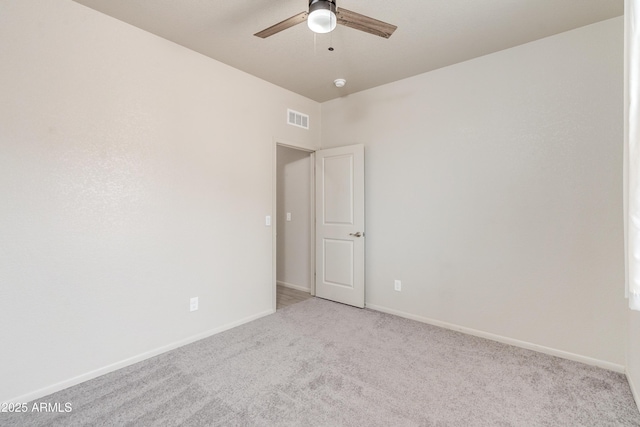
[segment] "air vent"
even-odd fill
[[[306,129],[309,129],[309,116],[292,110],[288,109],[288,124]]]

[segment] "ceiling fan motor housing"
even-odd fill
[[[337,9],[335,0],[309,0],[309,14],[316,10],[323,9],[331,11],[335,14]]]
[[[335,0],[310,0],[308,17],[307,18],[307,22],[308,26],[313,32],[322,34],[330,32],[334,30],[337,25]]]

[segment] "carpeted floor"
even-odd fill
[[[37,402],[72,404],[72,412],[64,414],[39,413],[17,414],[0,414],[0,426],[148,425],[242,426],[640,426],[640,417],[624,375],[368,310],[362,310],[314,298],[286,308],[272,315],[46,397]]]

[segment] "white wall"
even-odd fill
[[[627,376],[636,401],[640,408],[640,312],[629,310],[629,325],[627,345],[627,367],[626,365]]]
[[[640,406],[640,312],[629,310],[629,323],[627,339],[626,369],[629,382],[637,404]],[[624,111],[625,131],[624,164],[625,182],[624,191],[626,196],[628,189],[628,170],[627,166],[629,162],[628,142],[629,130],[628,126],[629,114],[630,88],[629,82],[630,74],[630,66],[631,62],[630,57],[631,29],[632,27],[631,2],[635,0],[625,0],[625,54],[624,61],[625,71],[624,78],[625,82],[624,91]],[[628,208],[628,201],[625,197],[624,204],[625,214]],[[625,215],[625,233],[628,231],[627,227],[628,215]],[[628,263],[626,271],[628,275]]]
[[[0,0],[0,337],[0,400],[34,398],[179,343],[272,312],[272,229],[264,226],[264,217],[272,211],[272,171],[274,137],[311,148],[319,146],[319,129],[308,131],[286,125],[286,108],[310,114],[312,121],[319,120],[319,104],[67,0]],[[200,311],[189,313],[189,297],[200,297]]]
[[[622,164],[623,18],[616,18],[322,104],[322,148],[358,143],[366,145],[367,276],[366,305],[409,316],[475,330],[480,333],[539,346],[621,370],[625,362],[626,311],[623,296]],[[402,292],[393,292],[393,279],[402,279]]]
[[[311,170],[310,153],[278,145],[277,150],[277,185],[278,189],[277,196],[277,280],[279,284],[301,290],[310,291],[310,186],[310,174]],[[291,221],[286,220],[287,212],[291,213]]]

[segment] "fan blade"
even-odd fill
[[[337,22],[342,25],[385,38],[389,38],[397,28],[397,26],[381,21],[341,8],[339,8],[336,13],[337,17]]]
[[[305,21],[308,16],[308,12],[305,11],[282,21],[253,35],[263,38],[266,38],[277,33],[294,26]]]

